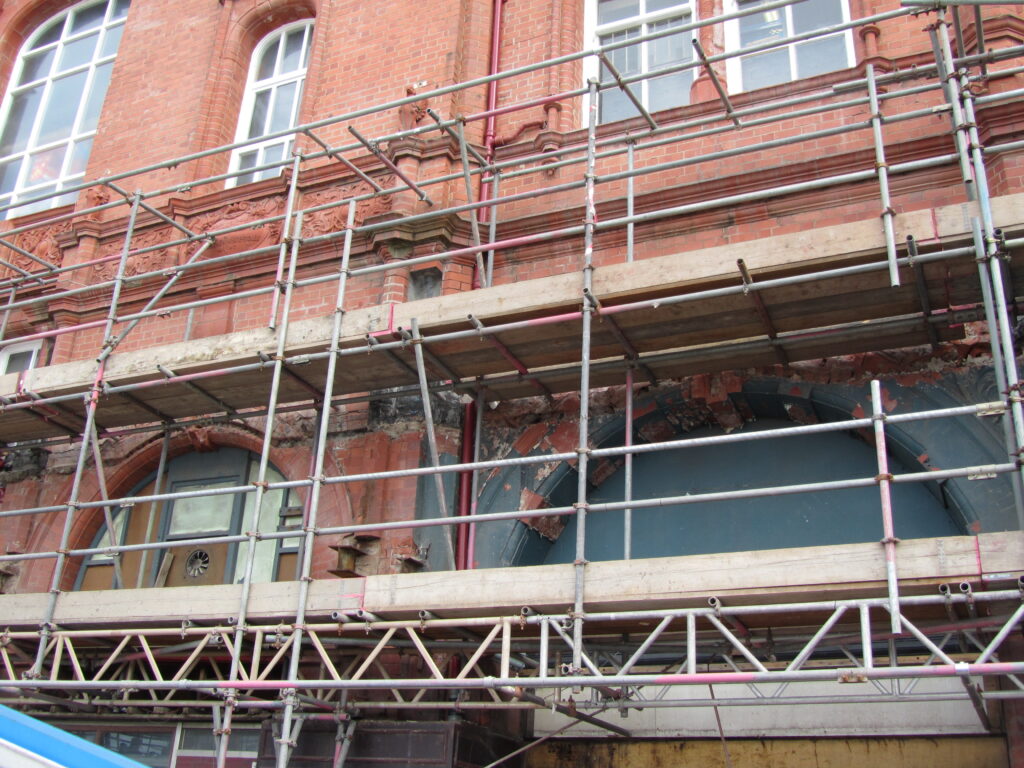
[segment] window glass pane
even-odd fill
[[[298,82],[293,82],[280,86],[276,90],[273,109],[268,132],[272,133],[290,127],[293,123],[294,103],[298,88]]]
[[[5,374],[16,373],[28,370],[32,367],[34,352],[32,349],[26,351],[16,352],[8,356]]]
[[[639,113],[628,98],[617,86],[600,91],[599,118],[601,122],[607,122],[634,117]],[[625,77],[640,73],[640,46],[634,45],[612,51],[606,54],[614,67]],[[638,37],[640,33],[639,26],[601,36],[600,41],[602,45]],[[614,82],[614,78],[602,63],[601,70],[601,79],[603,83]],[[633,82],[630,86],[635,95],[640,96],[642,84]]]
[[[21,158],[17,158],[0,165],[0,194],[8,194],[14,190],[22,162]]]
[[[253,581],[262,583],[273,581],[277,548],[277,539],[257,541],[254,564]],[[262,532],[277,531],[284,490],[268,490],[264,496],[256,528]],[[256,499],[254,494],[246,494],[243,512],[243,527],[248,526],[253,514]],[[236,559],[234,582],[238,582],[244,576],[245,566],[244,558],[240,557]],[[267,481],[271,483],[281,482],[284,478],[280,473],[268,466]],[[258,462],[251,462],[248,482],[253,483],[258,480]],[[232,737],[232,749],[237,748]]]
[[[116,0],[111,16],[112,19],[117,19],[127,15],[130,4],[130,0]]]
[[[847,60],[845,42],[842,33],[821,39],[805,42],[795,46],[797,63],[797,77],[802,78],[809,77],[847,67]]]
[[[248,133],[247,138],[255,138],[263,135],[268,132],[266,128],[267,117],[269,109],[269,105],[272,89],[267,89],[256,94],[253,104],[252,116]]]
[[[171,732],[106,732],[101,735],[101,746],[154,768],[166,768],[169,764],[171,755],[173,738]]]
[[[688,35],[681,33],[647,42],[647,71],[655,71],[659,69],[685,62],[690,60],[689,52],[690,40]],[[684,24],[684,18],[675,18],[648,25],[648,32],[653,33],[680,26]]]
[[[278,162],[283,158],[284,143],[277,143],[263,148],[260,165]],[[262,172],[261,178],[270,178],[277,175],[282,171],[278,168],[268,169]]]
[[[599,0],[598,5],[598,24],[604,24],[632,17],[639,14],[639,0]]]
[[[231,495],[214,496],[179,499],[173,501],[168,535],[174,537],[196,534],[230,533],[235,496]],[[176,485],[173,491],[195,491],[230,487],[236,484],[232,478],[226,480]]]
[[[49,75],[56,51],[55,47],[24,57],[22,73],[19,80],[19,84],[27,83],[32,81]]]
[[[64,23],[64,19],[60,19],[44,29],[35,40],[32,46],[33,50],[54,42],[60,38]]]
[[[664,10],[678,6],[685,6],[689,4],[678,0],[647,0],[645,11],[648,13]]]
[[[58,67],[58,71],[66,71],[90,62],[94,55],[99,34],[93,34],[65,44],[62,50]]]
[[[59,145],[58,147],[35,154],[30,157],[26,182],[29,186],[50,181],[57,179],[60,175],[67,145]]]
[[[839,0],[804,0],[791,6],[793,18],[794,30],[796,34],[842,23],[842,9]]]
[[[256,165],[257,151],[250,151],[242,154],[239,161],[239,170],[244,170],[252,167]]]
[[[87,70],[53,81],[41,123],[37,140],[37,145],[68,137],[71,133],[73,125],[79,105],[82,91],[86,82]]]
[[[85,31],[100,26],[103,21],[107,5],[106,1],[80,9],[73,15],[71,24],[69,34],[73,34]]]
[[[3,134],[0,138],[0,157],[25,150],[42,95],[44,86],[40,85],[30,90],[19,93],[12,100],[7,122]]]
[[[113,538],[113,543],[120,544],[123,540],[123,534],[128,515],[123,508],[119,508],[114,511],[112,520],[115,534]],[[106,528],[105,524],[101,524],[101,535],[97,541],[93,546],[97,548],[107,547],[113,545],[111,539],[109,529]],[[95,554],[89,557],[89,563],[102,562],[108,562],[112,560],[113,556],[109,554]]]
[[[776,85],[790,80],[788,49],[784,48],[780,50],[774,50],[750,56],[744,57],[741,61],[742,80],[744,89],[749,90]]]
[[[118,25],[105,31],[104,41],[101,47],[100,56],[103,57],[114,55],[117,51],[124,29],[124,25]]]
[[[608,58],[621,75],[626,76],[640,73],[640,48],[638,44],[612,50],[606,54]],[[640,35],[640,27],[636,27],[620,31],[599,37],[601,45],[605,45],[635,38]],[[610,82],[614,79],[602,64],[601,82]]]
[[[296,71],[302,68],[302,60],[303,44],[305,36],[305,27],[291,31],[286,38],[280,74]]]
[[[112,61],[96,68],[91,89],[81,120],[79,132],[90,132],[96,129],[102,107],[109,84],[113,66]]]
[[[617,88],[601,91],[599,98],[599,122],[610,122],[636,117],[639,113],[625,94]],[[630,87],[637,89],[636,84]]]
[[[90,152],[93,139],[89,138],[82,141],[77,142],[72,151],[72,155],[69,167],[67,171],[69,175],[73,175],[84,174]]]
[[[663,76],[651,79],[648,83],[648,99],[647,108],[651,112],[682,106],[689,103],[691,80],[691,74],[687,71]]]
[[[741,47],[745,47],[784,38],[786,36],[783,9],[774,9],[742,17],[739,21]],[[742,4],[741,9],[750,5],[751,4]]]
[[[277,55],[280,42],[279,38],[266,48],[261,58],[257,72],[257,80],[264,80],[274,75]]]

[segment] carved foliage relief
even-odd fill
[[[42,227],[22,233],[13,238],[14,245],[53,265],[60,266],[63,260],[63,254],[60,240],[71,228],[71,221],[65,221],[46,227]],[[40,264],[17,252],[5,247],[0,246],[0,259],[26,271],[39,271],[43,268]],[[3,276],[9,276],[17,274],[3,266],[0,271]]]
[[[342,205],[304,215],[303,237],[315,237],[344,229],[347,220],[348,205]],[[373,189],[365,182],[360,182],[316,191],[303,195],[302,208],[307,209],[372,193]],[[357,203],[355,219],[355,225],[360,225],[368,218],[383,214],[391,210],[391,195],[380,195]],[[392,187],[395,177],[387,176],[376,179],[377,183],[384,188]]]
[[[259,199],[238,201],[192,217],[186,222],[189,229],[198,234],[209,233],[214,235],[216,242],[207,252],[206,256],[221,255],[257,249],[277,244],[281,240],[282,221],[267,222],[263,220],[284,213],[284,196],[276,195]],[[238,227],[253,221],[251,226],[218,235],[218,231]],[[189,248],[190,255],[201,246],[198,242]]]
[[[143,230],[134,233],[131,242],[131,248],[125,270],[125,276],[133,276],[172,266],[172,256],[169,248],[160,248],[140,253],[136,251],[179,239],[177,232],[169,227]],[[100,280],[111,280],[117,273],[119,258],[124,246],[124,236],[104,241],[98,249],[97,257],[109,259],[94,265],[92,269],[96,278]]]

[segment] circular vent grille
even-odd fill
[[[195,550],[187,556],[184,566],[186,576],[192,578],[197,578],[205,574],[209,568],[211,559],[209,554],[203,550]]]

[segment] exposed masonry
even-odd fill
[[[397,710],[405,716],[484,710],[524,734],[519,711],[554,711],[624,736],[631,732],[604,711],[747,705],[751,697],[699,698],[711,685],[876,682],[857,702],[906,699],[919,678],[956,683],[931,696],[958,703],[988,729],[986,706],[1020,695],[982,683],[1024,673],[1008,637],[1020,629],[1023,411],[1017,392],[1016,310],[1022,282],[1011,260],[1023,245],[1019,66],[1024,28],[998,7],[969,18],[954,9],[893,9],[850,22],[858,67],[765,91],[730,95],[722,89],[725,20],[700,7],[691,31],[713,60],[695,59],[691,105],[613,125],[596,124],[597,82],[581,88],[580,30],[567,20],[539,57],[522,44],[556,3],[512,3],[502,74],[488,74],[487,3],[428,2],[418,14],[393,14],[391,36],[371,35],[331,4],[185,3],[173,11],[194,24],[168,24],[166,4],[135,2],[129,25],[168,30],[166,69],[183,88],[142,92],[130,79],[144,72],[152,39],[126,37],[104,119],[79,203],[6,223],[4,337],[44,345],[47,365],[1,378],[0,438],[8,443],[2,516],[3,615],[13,617],[0,643],[4,695],[34,710],[214,714],[220,766],[231,748],[231,722],[273,716],[278,766],[288,765],[297,728],[321,715],[344,735],[358,714]],[[857,488],[877,493],[882,542],[589,564],[586,521],[605,512]],[[223,449],[248,451],[260,466],[230,494],[255,500],[236,535],[176,540],[175,547],[235,546],[244,574],[237,584],[74,591],[85,558],[108,557],[111,585],[131,558],[173,549],[167,541],[93,547],[117,508],[192,498],[186,490],[127,497],[166,461]],[[878,459],[869,476],[676,497],[645,494],[595,504],[591,494],[643,452],[757,440],[755,397],[779,407],[790,434],[848,433]],[[281,177],[223,190],[230,130],[216,115],[237,113],[240,90],[229,69],[265,31],[315,12],[319,39],[353,43],[315,46],[296,148]],[[959,521],[968,535],[897,541],[892,489],[902,483],[934,485],[977,516]],[[499,523],[559,542],[570,521],[577,533],[572,563],[474,570],[474,549]],[[269,541],[296,545],[297,579],[260,584],[251,576],[258,546]],[[281,530],[257,530],[260,505],[278,492],[295,492],[301,522]],[[408,301],[421,270],[437,270],[436,295]],[[831,690],[772,703],[837,705],[844,694]],[[30,27],[26,3],[5,3],[5,17]],[[921,470],[893,474],[887,462],[905,453]],[[376,51],[381,38],[418,40],[403,50]],[[194,49],[220,52],[210,79]],[[137,141],[139,121],[159,125],[150,142]],[[444,20],[442,34],[423,35],[423,19]],[[199,103],[200,125],[180,125]]]

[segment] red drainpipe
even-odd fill
[[[494,0],[493,7],[488,76],[500,72],[500,58],[502,38],[502,7],[507,0]],[[475,542],[470,538],[470,525],[457,526],[456,546],[456,568],[462,570],[474,568]],[[477,416],[475,402],[465,405],[463,420],[461,462],[467,463],[472,461]],[[459,495],[458,516],[469,516],[473,505],[472,492],[472,472],[461,472],[459,479]],[[492,163],[496,141],[496,127],[497,115],[490,114],[486,120],[484,137],[485,157],[488,163]],[[487,101],[487,111],[493,111],[498,105],[498,80],[488,82]],[[489,200],[491,195],[491,184],[481,181],[479,199],[483,201]],[[481,208],[478,213],[480,224],[489,221],[489,208]],[[474,274],[473,285],[476,289],[483,285],[484,275]]]

